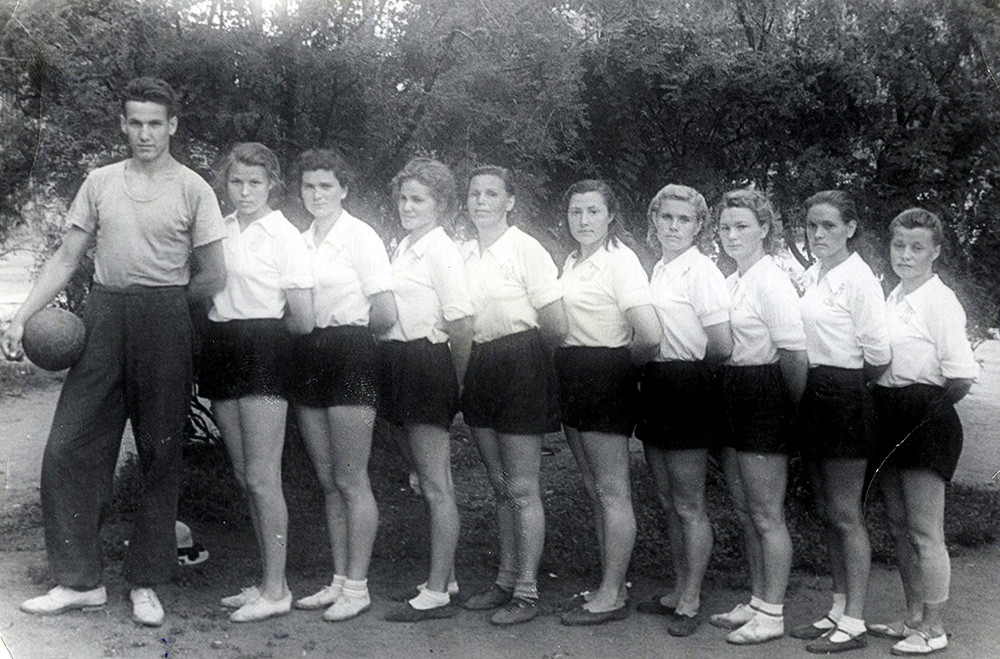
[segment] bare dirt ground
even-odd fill
[[[45,591],[44,545],[37,519],[38,479],[41,458],[61,380],[46,372],[14,373],[15,365],[0,364],[0,518],[28,517],[23,527],[2,527],[10,535],[0,541],[0,638],[16,659],[75,657],[417,657],[632,657],[673,656],[802,657],[804,644],[788,637],[754,649],[728,646],[723,632],[704,624],[692,638],[669,638],[660,619],[635,613],[623,622],[591,628],[566,628],[552,614],[508,630],[489,625],[486,615],[463,611],[454,619],[414,624],[383,623],[389,594],[413,582],[411,574],[391,557],[376,555],[370,581],[373,598],[372,611],[352,621],[336,624],[323,623],[319,612],[295,612],[285,617],[250,625],[231,624],[217,599],[244,583],[225,584],[226,567],[244,560],[253,542],[248,532],[215,527],[199,528],[197,520],[189,520],[213,555],[206,564],[179,570],[177,581],[158,590],[169,617],[160,629],[141,628],[130,622],[128,597],[120,578],[110,580],[108,605],[102,611],[41,618],[20,613],[19,602]],[[1000,625],[997,588],[1000,577],[1000,546],[953,553],[952,598],[948,618],[952,639],[948,654],[953,657],[997,657],[993,644]],[[968,440],[957,481],[996,488],[1000,457],[996,426],[1000,416],[1000,341],[981,345],[976,354],[984,363],[984,373],[970,398],[959,406]],[[787,600],[786,617],[789,626],[813,619],[828,606],[828,579],[795,573]],[[874,622],[898,619],[903,599],[896,570],[878,566],[873,571],[866,617]],[[702,609],[707,613],[726,610],[745,597],[723,576],[715,576],[707,586]],[[24,282],[11,282],[11,272],[24,268],[24,256],[11,268],[9,259],[0,260],[0,319],[12,312],[12,305],[23,299]],[[542,577],[543,606],[548,609],[565,597],[594,584],[549,573]],[[321,586],[326,575],[296,567],[304,562],[290,556],[289,579],[293,593],[305,594]],[[463,591],[472,592],[487,584],[492,565],[459,565]],[[630,599],[635,603],[668,588],[666,583],[645,579],[636,582]],[[891,643],[872,638],[867,648],[852,657],[885,657]],[[573,460],[567,450],[551,460]],[[298,533],[323,532],[301,528]]]

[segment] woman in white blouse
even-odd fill
[[[487,590],[464,601],[464,607],[474,610],[500,609],[490,619],[494,625],[512,625],[533,619],[538,613],[537,573],[544,543],[544,520],[539,481],[541,446],[544,433],[560,430],[558,400],[551,354],[543,339],[557,345],[567,329],[555,264],[544,248],[534,239],[507,221],[515,203],[513,182],[508,169],[483,165],[472,172],[467,195],[467,209],[479,237],[467,245],[466,267],[475,314],[472,351],[465,379],[461,407],[488,473],[495,495],[500,545],[500,564],[496,580]]]
[[[833,584],[833,606],[820,620],[792,629],[791,636],[814,641],[805,647],[809,652],[823,654],[864,648],[864,606],[871,558],[862,505],[866,471],[875,436],[874,402],[867,384],[886,370],[891,356],[885,318],[885,304],[881,286],[868,265],[852,247],[860,229],[858,214],[853,200],[844,191],[832,190],[818,193],[807,199],[806,233],[812,253],[819,260],[805,272],[805,292],[800,301],[810,367],[801,412],[804,433],[803,454],[815,464],[817,476],[817,495],[828,522],[827,534]]]
[[[666,512],[675,580],[674,591],[638,605],[639,612],[668,615],[667,630],[673,636],[693,635],[700,622],[700,594],[713,546],[712,528],[707,513],[705,489],[709,452],[719,441],[709,420],[717,415],[712,370],[728,357],[734,347],[730,325],[730,294],[723,275],[714,262],[699,250],[711,228],[705,197],[689,186],[670,184],[661,189],[649,203],[647,241],[660,247],[662,256],[654,268],[650,284],[654,308],[663,330],[657,355],[644,367],[640,383],[640,421],[635,435],[643,441],[646,459]]]
[[[442,163],[428,158],[414,158],[394,178],[391,185],[402,227],[407,231],[392,257],[393,288],[398,320],[381,338],[379,355],[380,389],[378,416],[405,430],[409,450],[430,515],[431,562],[428,578],[408,601],[385,614],[388,621],[412,622],[453,616],[457,610],[450,598],[459,589],[453,579],[453,566],[459,531],[459,520],[451,474],[449,426],[458,410],[460,382],[464,377],[472,341],[472,307],[467,288],[464,262],[455,244],[444,229],[453,224],[458,204],[456,183],[450,169]]]
[[[224,606],[236,609],[229,617],[234,622],[257,621],[290,612],[292,599],[285,577],[288,513],[281,485],[281,463],[287,407],[287,365],[291,350],[292,333],[303,335],[312,328],[312,273],[308,266],[308,255],[297,229],[280,212],[271,209],[270,199],[282,186],[280,167],[276,154],[260,143],[237,144],[226,159],[220,175],[235,211],[225,219],[226,237],[223,242],[227,274],[226,286],[212,300],[201,358],[199,394],[212,400],[213,414],[230,457],[236,478],[247,497],[263,570],[261,582],[221,601]]]
[[[313,293],[314,327],[311,333],[297,340],[294,347],[292,400],[296,403],[299,426],[325,494],[325,506],[334,566],[332,582],[313,595],[294,601],[299,609],[326,609],[322,617],[328,621],[348,620],[371,608],[366,576],[379,521],[368,473],[377,394],[377,356],[374,335],[384,334],[396,320],[389,259],[381,239],[369,225],[348,213],[342,205],[351,185],[351,171],[342,156],[333,150],[308,150],[299,157],[300,189],[303,203],[313,222],[303,236],[310,253],[315,285]]]
[[[793,420],[805,386],[807,367],[804,335],[797,294],[789,278],[770,256],[780,243],[778,216],[764,194],[751,188],[726,193],[719,205],[719,234],[725,252],[736,261],[737,271],[727,279],[732,297],[731,323],[734,341],[733,351],[723,370],[723,401],[728,433],[722,461],[743,529],[752,588],[750,604],[739,604],[731,611],[710,617],[713,624],[734,630],[726,637],[729,643],[744,645],[764,642],[784,635],[783,603],[791,567],[792,549],[784,513],[788,457],[794,449],[791,434]]]
[[[915,207],[899,214],[890,224],[890,261],[900,282],[887,299],[887,317],[893,361],[878,381],[874,394],[881,432],[876,453],[876,476],[881,482],[907,605],[906,617],[898,622],[868,625],[871,634],[899,640],[891,649],[895,655],[923,655],[944,650],[949,644],[942,617],[949,596],[950,562],[944,535],[945,486],[954,473],[962,449],[963,431],[954,405],[967,394],[979,370],[966,334],[966,314],[955,293],[934,274],[934,264],[940,254],[943,237],[942,223],[934,213]]]
[[[564,433],[583,475],[583,481],[593,508],[603,576],[598,589],[583,596],[584,601],[562,613],[561,622],[566,625],[590,625],[627,618],[626,577],[636,531],[630,488],[628,442],[635,425],[636,367],[650,359],[660,336],[659,324],[651,305],[647,276],[634,252],[620,241],[624,231],[619,215],[617,199],[608,184],[598,180],[582,180],[570,186],[565,195],[568,226],[577,247],[566,260],[560,281],[569,330],[555,356]]]

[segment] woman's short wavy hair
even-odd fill
[[[341,187],[350,192],[355,184],[355,172],[344,156],[339,150],[328,148],[321,149],[310,149],[300,154],[295,167],[297,185],[301,184],[302,173],[313,171],[329,171],[333,173]]]
[[[943,223],[937,214],[922,208],[914,207],[903,211],[893,218],[889,225],[890,238],[897,228],[913,229],[918,228],[924,228],[930,231],[935,246],[942,246],[944,238]]]
[[[217,173],[217,183],[224,191],[229,173],[233,166],[238,163],[249,166],[261,166],[272,186],[269,200],[278,196],[283,192],[285,187],[282,177],[280,162],[276,154],[269,148],[261,143],[253,142],[235,144],[223,161]]]
[[[511,197],[516,197],[515,182],[511,170],[507,168],[495,165],[487,164],[476,166],[470,173],[468,179],[467,190],[472,180],[478,176],[488,175],[497,177],[503,182],[507,195]]]
[[[701,228],[692,242],[705,252],[707,245],[711,238],[712,230],[709,209],[704,196],[695,189],[686,185],[676,184],[668,184],[659,190],[649,203],[647,211],[647,225],[646,240],[648,245],[655,248],[660,247],[656,235],[655,220],[658,215],[663,204],[667,201],[681,201],[691,205],[695,213],[695,219],[701,223]]]
[[[774,255],[782,246],[782,225],[780,216],[769,200],[766,194],[755,188],[742,188],[725,193],[720,201],[715,207],[714,218],[717,225],[723,211],[728,208],[744,208],[752,212],[761,226],[769,228],[763,240],[763,246],[766,253]]]
[[[393,178],[390,185],[394,201],[398,201],[402,184],[411,179],[427,187],[439,210],[439,224],[451,228],[458,211],[457,184],[454,175],[449,167],[436,159],[424,157],[414,157]]]

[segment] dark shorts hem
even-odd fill
[[[662,450],[712,449],[718,444],[720,429],[719,390],[708,367],[703,361],[667,361],[647,363],[641,371],[639,389],[639,419],[635,435],[646,444]]]
[[[803,440],[803,454],[810,459],[819,460],[830,458],[868,459],[872,452],[876,434],[876,419],[873,399],[861,369],[849,369],[826,366],[816,366],[809,370],[807,383],[801,406],[801,422],[805,434]]]
[[[545,346],[539,331],[535,329],[509,335],[484,343],[473,343],[461,404],[465,422],[472,427],[489,428],[504,434],[540,434],[560,431],[560,422],[557,383],[551,355]]]
[[[305,407],[324,408],[355,405],[375,407],[377,400],[377,357],[375,341],[367,327],[355,326],[315,328],[310,334],[296,337],[293,342],[290,376],[289,400]]]
[[[898,388],[875,386],[873,393],[879,425],[878,441],[872,462],[877,467],[884,463],[900,469],[925,469],[936,473],[949,482],[956,470],[963,446],[963,429],[959,418],[943,387],[923,384],[914,384]]]
[[[377,412],[379,417],[395,425],[424,424],[439,426],[448,429],[457,413],[459,405],[459,388],[451,353],[447,343],[431,343],[427,338],[414,341],[385,341],[378,345],[379,369],[379,396]]]
[[[725,415],[725,438],[721,445],[734,448],[738,452],[783,454],[788,455],[794,452],[793,432],[795,419],[794,406],[779,365],[775,364],[740,366],[725,366],[722,373],[722,384]]]
[[[289,358],[291,354],[291,336],[281,319],[245,319],[222,322],[209,322],[206,327],[199,362],[199,396],[213,400],[227,400],[252,395],[270,395],[283,397],[287,395]]]
[[[563,424],[582,432],[603,432],[631,437],[635,424],[635,401],[637,393],[637,378],[629,350],[625,347],[616,348],[571,346],[559,348],[554,354],[554,363],[559,385],[559,400]]]

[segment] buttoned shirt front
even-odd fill
[[[727,364],[736,366],[763,365],[778,362],[778,349],[796,351],[805,350],[806,342],[799,306],[799,299],[787,273],[780,268],[769,255],[765,255],[741,275],[738,271],[727,278],[732,301],[731,321],[734,343],[733,350]]]
[[[448,341],[445,323],[469,316],[474,312],[468,292],[464,262],[457,246],[441,227],[436,227],[414,242],[407,236],[399,244],[392,258],[393,292],[397,309],[397,321],[382,338],[386,340],[411,341],[424,338],[435,344]]]
[[[804,273],[805,292],[799,303],[806,336],[806,348],[810,366],[822,365],[852,369],[861,369],[865,362],[878,366],[888,364],[891,357],[882,288],[870,268],[857,253],[852,253],[847,259],[830,270],[820,279],[820,263],[814,264]]]
[[[964,309],[952,290],[935,275],[929,280],[909,294],[904,294],[901,285],[892,290],[887,300],[887,316],[892,358],[889,368],[880,377],[878,384],[889,387],[900,387],[912,384],[924,384],[944,386],[949,379],[975,379],[980,371],[966,333],[966,316]]]
[[[669,262],[658,261],[654,268],[650,283],[653,305],[663,330],[657,361],[679,360],[684,361],[699,361],[705,358],[708,338],[704,328],[730,321],[730,293],[723,274],[711,259],[693,246]]]
[[[217,322],[257,318],[280,318],[284,315],[286,303],[284,289],[310,289],[313,285],[313,276],[308,251],[299,232],[280,211],[273,211],[242,229],[234,213],[223,220],[227,236],[222,240],[227,274],[225,288],[214,296],[209,318]]]
[[[345,211],[340,215],[322,241],[317,243],[315,221],[303,235],[310,255],[314,278],[313,303],[316,327],[353,326],[368,326],[370,310],[370,296],[392,290],[392,276],[388,255],[378,234],[367,224]]]
[[[551,257],[539,242],[513,225],[487,249],[481,250],[478,241],[474,240],[464,244],[462,249],[467,269],[467,278],[475,315],[473,340],[479,344],[519,332],[539,327],[537,310],[561,298],[557,269]]]
[[[568,322],[568,331],[562,345],[618,348],[631,343],[633,329],[625,313],[632,308],[652,303],[645,271],[634,252],[621,243],[608,247],[603,245],[593,254],[581,261],[573,253],[567,258],[559,281]]]

